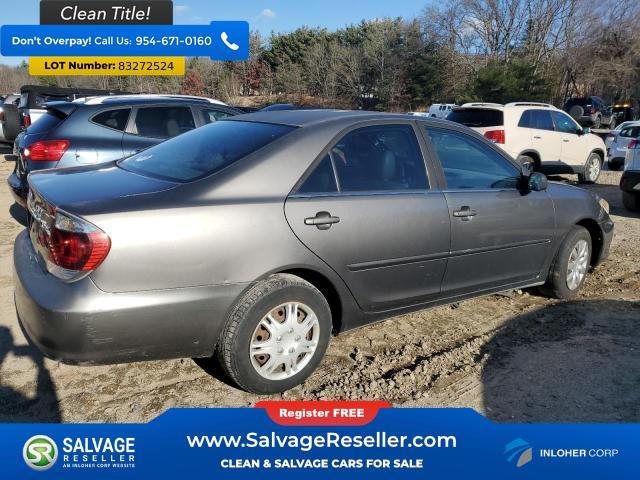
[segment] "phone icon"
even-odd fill
[[[231,43],[228,38],[228,34],[226,32],[222,32],[220,36],[221,39],[226,46],[230,49],[234,51],[235,51],[239,50],[240,46],[235,43]]]

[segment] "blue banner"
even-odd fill
[[[188,477],[211,479],[238,479],[258,477],[266,479],[348,479],[360,478],[377,479],[479,478],[568,479],[639,478],[640,458],[637,446],[640,430],[639,425],[543,425],[495,424],[469,409],[380,409],[372,420],[363,425],[283,425],[263,408],[249,409],[174,409],[146,425],[0,425],[0,474],[6,479],[89,478],[174,479]],[[299,409],[290,415],[301,414]]]
[[[245,21],[215,21],[207,25],[102,25],[98,28],[94,25],[2,25],[0,32],[0,51],[3,56],[206,56],[216,60],[247,60],[249,53],[249,24]]]

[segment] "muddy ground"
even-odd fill
[[[470,407],[494,420],[508,422],[640,422],[640,217],[623,210],[618,187],[620,172],[603,172],[599,185],[590,187],[610,202],[616,230],[610,259],[589,277],[580,298],[570,302],[551,301],[530,292],[508,292],[396,318],[334,338],[318,371],[302,386],[272,398],[303,399],[386,399],[399,406]],[[23,227],[24,213],[14,205],[5,180],[14,167],[10,155],[0,156],[0,422],[146,422],[171,407],[251,406],[261,398],[231,387],[187,359],[100,367],[76,367],[64,365],[44,358],[27,343],[18,326],[14,309],[11,272],[13,240]]]

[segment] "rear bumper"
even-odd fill
[[[18,176],[14,172],[8,177],[7,182],[15,201],[26,209],[26,203],[28,192],[28,185],[22,182]]]
[[[229,309],[248,285],[238,284],[113,294],[102,291],[87,277],[75,283],[65,284],[44,271],[38,262],[27,232],[23,231],[16,239],[14,250],[14,273],[15,301],[19,322],[27,337],[47,357],[73,364],[103,364],[174,358],[203,357],[212,355]]]
[[[620,187],[622,191],[630,193],[640,193],[640,171],[624,171],[621,178]]]

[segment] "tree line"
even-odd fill
[[[302,27],[287,33],[273,33],[265,37],[256,32],[251,33],[250,60],[242,62],[213,62],[204,58],[189,58],[185,77],[29,77],[27,66],[0,67],[0,91],[15,91],[21,84],[34,83],[116,89],[133,92],[194,94],[217,98],[232,104],[257,105],[282,101],[318,106],[399,111],[424,110],[432,103],[479,101],[503,103],[516,100],[539,101],[561,105],[571,95],[600,95],[610,102],[640,100],[640,3],[636,0],[602,0],[596,3],[588,0],[446,0],[429,5],[416,19],[390,18],[365,21],[336,30]]]

